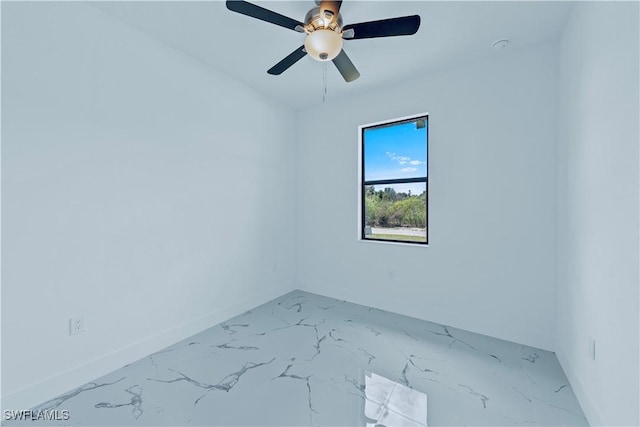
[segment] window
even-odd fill
[[[361,240],[367,240],[423,244],[428,244],[428,114],[370,125],[360,126],[360,158],[361,162],[360,181],[360,228],[359,232]]]

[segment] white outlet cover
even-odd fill
[[[86,328],[85,316],[77,316],[69,319],[69,335],[73,335],[85,332]]]

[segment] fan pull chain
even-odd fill
[[[325,102],[327,91],[327,83],[326,79],[327,67],[327,61],[324,61],[323,64],[323,103]]]

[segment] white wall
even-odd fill
[[[592,424],[638,424],[638,4],[576,4],[561,43],[559,83],[557,47],[545,45],[446,70],[370,93],[293,113],[228,77],[166,47],[87,6],[76,3],[2,3],[2,406],[26,408],[296,287],[543,348],[555,349]],[[430,247],[388,245],[357,241],[357,125],[430,111]],[[86,313],[89,332],[69,338],[68,317]],[[589,360],[589,339],[597,338],[598,360]],[[316,129],[330,125],[327,135]],[[298,222],[298,235],[289,227]]]
[[[430,74],[418,80],[403,82],[363,95],[303,111],[298,114],[299,178],[298,284],[307,290],[546,349],[552,348],[555,322],[556,202],[556,113],[557,45],[544,45],[529,49],[504,53],[487,60]],[[358,242],[357,181],[358,125],[420,113],[430,112],[429,247]]]
[[[559,266],[557,353],[587,416],[593,425],[639,425],[638,341],[639,333],[638,290],[639,276],[638,179],[639,55],[638,2],[585,2],[576,4],[566,25],[561,44],[559,88],[559,189],[558,194]],[[590,339],[596,339],[596,359],[592,360],[590,354]]]
[[[293,289],[293,275],[294,211],[278,207],[294,205],[292,112],[260,96],[247,87],[131,29],[87,5],[71,2],[2,2],[2,16],[2,391],[4,408],[26,408]],[[68,336],[68,317],[85,313],[89,331],[72,337]]]

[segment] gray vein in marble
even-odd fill
[[[291,305],[284,307],[288,310],[292,309],[293,307],[297,307],[296,313],[297,311],[298,313],[302,311],[302,307],[301,303],[295,303],[293,304],[289,304]]]
[[[366,323],[355,321],[357,320],[349,319],[345,319],[344,322],[354,325],[353,324],[360,326],[364,326],[365,329],[369,330],[374,333],[375,336],[378,336],[382,334],[381,332],[369,326],[368,327]]]
[[[561,386],[556,390],[555,389],[555,393],[557,393],[561,391],[563,389],[567,387],[570,387],[568,386],[570,385],[566,384]]]
[[[276,306],[281,307],[279,306],[283,306],[288,310],[289,310],[295,306],[299,306],[297,312],[300,312],[302,309],[301,303],[296,302],[292,302],[292,301],[301,300],[305,300],[301,302],[306,302],[306,298],[303,296],[297,296],[289,298],[289,299],[278,302]],[[287,305],[283,305],[288,302],[291,304]]]
[[[140,386],[136,384],[124,390],[128,393],[132,395],[131,399],[128,403],[116,404],[105,402],[101,402],[94,405],[95,408],[108,408],[110,409],[124,407],[128,406],[132,406],[132,415],[137,419],[145,412],[141,407],[143,401],[141,396],[143,390]],[[138,391],[134,390],[135,387]]]
[[[324,322],[324,319],[322,322],[315,324],[313,324],[303,323],[312,315],[308,315],[308,316],[302,318],[296,323],[291,326],[299,326],[312,327],[316,327],[320,324]]]
[[[169,370],[180,375],[180,377],[175,379],[167,380],[158,379],[152,378],[147,378],[147,380],[152,381],[169,384],[176,383],[181,381],[185,381],[199,388],[207,390],[207,392],[216,389],[221,390],[216,383],[216,385],[212,384],[202,383],[198,381],[193,379],[186,375],[180,372],[171,369]],[[193,404],[197,404],[204,395],[201,395]]]
[[[528,397],[522,392],[514,387],[511,388],[524,398],[531,403],[532,403],[532,400]]]
[[[314,344],[315,354],[311,357],[310,361],[313,361],[321,352],[320,344],[326,339],[327,335],[328,334],[326,334],[321,337],[319,337],[319,333],[317,328],[315,325],[314,328],[316,335],[316,343]]]
[[[457,394],[461,394],[460,391],[452,387],[441,381],[433,379],[434,378],[427,378],[427,381],[433,382],[438,384]]]
[[[272,378],[274,379],[288,377],[286,378],[290,378],[302,380],[307,380],[310,376],[303,377],[298,375],[288,373],[289,371],[294,365],[295,358],[290,359],[291,363],[285,369],[281,374],[276,377]]]
[[[486,402],[490,399],[486,396],[482,394],[477,392],[470,387],[462,384],[457,384],[461,387],[465,388],[470,391],[468,392],[471,394],[479,398],[482,402],[483,407],[486,409],[487,407]]]
[[[331,330],[328,335],[335,341],[338,342],[349,342],[341,338],[338,338],[334,337],[333,333],[335,332],[339,332],[339,331],[335,329],[331,329]]]
[[[408,387],[411,387],[406,375],[409,365],[409,363],[405,363],[405,365],[401,373],[401,376],[398,381],[399,383],[404,385]]]
[[[319,337],[318,325],[325,323],[325,319],[315,324],[304,323],[310,316],[310,315],[301,319],[296,323],[292,325],[289,325],[277,328],[274,330],[282,330],[298,326],[307,327],[313,328],[315,335],[316,341],[313,347],[315,350],[315,352],[308,361],[313,361],[321,352],[320,344],[326,339],[327,335]]]
[[[521,359],[527,361],[531,363],[535,363],[539,356],[537,353],[533,353],[533,354],[526,357],[521,357]]]
[[[233,346],[229,345],[230,343],[235,341],[230,341],[230,342],[219,345],[215,345],[216,348],[225,349],[249,350],[259,350],[259,347],[251,346]]]
[[[163,383],[174,383],[182,381],[185,381],[196,386],[196,387],[204,389],[208,391],[217,390],[229,392],[238,382],[241,377],[249,370],[257,368],[272,363],[275,359],[275,357],[268,362],[255,363],[255,362],[246,362],[240,370],[226,376],[217,384],[213,384],[203,383],[193,379],[181,372],[170,369],[170,371],[178,374],[181,376],[170,380],[166,380],[151,378],[147,378],[148,380]],[[194,402],[197,403],[205,395],[203,395]]]
[[[410,355],[408,358],[409,363],[413,366],[420,371],[424,373],[433,373],[437,374],[437,372],[430,369],[424,368],[421,367],[414,362],[413,358],[414,358],[418,357],[414,355]]]
[[[555,405],[543,399],[540,399],[536,398],[533,400],[537,401],[542,402],[556,409],[564,411],[574,416],[583,420],[587,420],[584,416],[577,414],[570,410],[566,408]]]
[[[176,349],[173,348],[171,349],[167,349],[163,350],[153,353],[147,357],[154,368],[157,374],[158,372],[159,374],[159,367],[156,361],[155,356],[166,353],[172,352]]]
[[[308,392],[308,406],[310,410],[310,424],[313,425],[313,413],[317,414],[318,412],[313,408],[312,401],[312,392],[310,382],[310,376],[306,378],[306,384]]]
[[[453,341],[449,346],[450,349],[452,343],[457,342],[466,346],[469,348],[481,353],[485,354],[493,358],[499,362],[502,363],[501,359],[494,355],[481,350],[466,342],[460,339],[453,336],[450,332],[447,326],[443,326],[445,334],[437,332],[428,331],[436,335],[446,336],[452,339]]]
[[[123,377],[115,381],[98,384],[94,382],[89,383],[70,392],[48,401],[42,404],[37,406],[36,409],[48,410],[52,410],[57,408],[63,403],[77,396],[82,393],[92,390],[111,385],[115,384],[125,379],[127,377]]]
[[[238,328],[242,327],[245,328],[251,326],[248,324],[233,324],[221,323],[220,326],[229,334],[235,334],[239,331],[231,328],[233,327]]]
[[[358,381],[346,374],[344,375],[345,381],[346,381],[353,385],[358,391],[364,394],[366,389],[365,383],[361,384]]]
[[[151,364],[154,368],[157,374],[158,373],[159,375],[159,367],[157,363],[154,358],[154,355],[151,355],[147,357],[149,359]]]
[[[309,325],[302,323],[306,320],[311,316],[309,315],[298,320],[295,324],[291,324],[288,320],[282,319],[286,324],[288,325],[272,329],[275,331],[282,330],[290,328],[297,326],[309,326]]]
[[[407,336],[415,341],[418,341],[418,339],[407,332],[403,329],[401,328],[400,330]]]
[[[313,375],[309,375],[305,377],[299,375],[293,374],[289,374],[289,371],[294,365],[295,358],[292,358],[290,364],[288,364],[284,371],[279,375],[272,379],[283,378],[290,378],[298,380],[303,380],[305,381],[308,393],[308,405],[310,412],[310,421],[313,425],[313,414],[318,412],[313,408],[312,401],[312,392],[310,383],[310,379]]]
[[[223,378],[218,384],[219,389],[229,392],[237,383],[242,375],[244,375],[248,370],[255,369],[259,367],[267,365],[272,363],[276,359],[275,357],[270,360],[271,361],[258,363],[252,362],[248,362],[244,364],[242,368],[238,371],[228,375]]]
[[[497,360],[498,362],[503,363],[502,360],[495,355],[491,354],[489,354],[489,356]]]
[[[378,336],[382,334],[383,333],[369,326],[365,326],[365,328],[373,332],[375,336]]]
[[[376,358],[375,356],[364,349],[362,348],[358,348],[358,350],[364,354],[368,359],[368,362],[366,362],[370,365],[372,361],[372,360]]]
[[[308,319],[310,315],[301,319],[295,324],[274,329],[277,330],[281,330],[286,329],[297,326],[300,326],[313,328],[314,332],[315,332],[316,342],[314,345],[314,349],[316,350],[315,354],[308,361],[312,361],[321,353],[320,344],[327,338],[327,333],[321,337],[319,335],[318,326],[326,322],[323,320],[315,324],[304,323],[304,321]]]
[[[454,342],[458,342],[476,351],[484,353],[484,352],[469,344],[464,341],[457,338],[452,335],[449,330],[447,326],[443,326],[444,333],[435,332],[431,332],[436,335],[445,336],[451,338]]]

